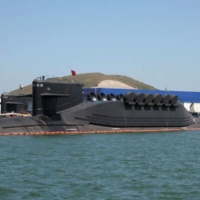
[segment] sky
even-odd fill
[[[11,91],[18,88],[20,84],[27,85],[31,84],[34,78],[44,75],[48,78],[55,76],[60,77],[70,75],[72,69],[79,73],[99,72],[104,74],[113,75],[124,75],[151,85],[159,89],[177,90],[186,91],[200,91],[199,79],[200,75],[200,0],[168,0],[166,1],[156,0],[58,0],[0,0],[0,93]]]

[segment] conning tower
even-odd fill
[[[83,84],[75,83],[57,82],[45,80],[44,79],[36,79],[32,82],[33,96],[33,116],[42,116],[42,115],[51,117],[59,112],[72,107],[79,104],[83,102],[83,96],[82,92]]]
[[[12,112],[16,113],[31,112],[32,108],[31,109],[32,101],[32,96],[31,94],[27,95],[18,95],[2,94],[1,97],[1,113],[5,113]]]

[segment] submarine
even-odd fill
[[[170,131],[193,130],[200,130],[200,118],[191,115],[178,101],[178,95],[173,95],[148,94],[128,92],[125,94],[119,94],[115,95],[112,93],[108,94],[91,92],[85,94],[83,88],[83,84],[77,83],[56,82],[48,80],[35,79],[32,83],[32,116],[26,117],[17,117],[0,119],[0,136],[9,135],[34,135],[57,134],[76,134],[99,133],[134,132],[151,132]]]
[[[32,94],[28,94],[24,95],[25,94],[19,94],[15,95],[7,94],[3,93],[1,96],[1,114],[14,113],[27,113],[31,111],[32,98]]]

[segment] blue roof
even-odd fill
[[[87,93],[94,92],[96,95],[102,92],[103,93],[107,95],[108,94],[112,93],[115,95],[119,94],[123,94],[123,95],[127,93],[128,92],[138,93],[142,93],[147,94],[147,93],[156,94],[162,94],[177,95],[179,98],[179,102],[189,102],[200,103],[200,92],[181,91],[177,91],[161,90],[149,90],[133,89],[129,89],[111,88],[84,88],[84,93]]]

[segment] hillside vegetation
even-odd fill
[[[59,81],[71,83],[72,82],[83,83],[85,88],[90,87],[97,87],[100,82],[106,80],[112,80],[119,81],[134,88],[143,89],[150,89],[148,90],[156,89],[154,87],[144,83],[131,78],[126,76],[116,75],[107,75],[100,73],[86,73],[82,74],[77,74],[76,76],[72,76],[56,77],[47,79],[49,82],[49,80],[54,81]],[[32,87],[33,86],[29,85],[23,88],[21,92],[20,89],[15,90],[9,93],[12,94],[21,94],[19,93],[27,94],[31,94],[32,92]]]

